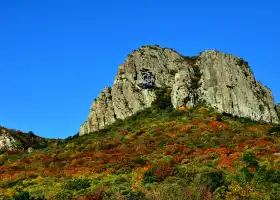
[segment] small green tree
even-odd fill
[[[169,89],[165,88],[159,88],[155,90],[156,98],[156,100],[152,103],[152,107],[153,106],[162,110],[172,110],[173,108],[173,106],[171,100],[171,91]]]
[[[28,192],[20,192],[19,194],[15,195],[14,196],[12,199],[13,200],[30,200],[30,196]]]
[[[90,187],[90,184],[89,180],[85,179],[73,179],[75,180],[70,180],[65,183],[64,188],[68,190],[77,190],[77,191],[82,189],[86,189],[86,188]]]

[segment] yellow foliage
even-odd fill
[[[126,139],[130,141],[134,139],[134,138],[132,134],[129,134],[125,136],[125,140]]]
[[[71,165],[75,165],[77,162],[77,160],[75,159],[71,161]]]
[[[42,181],[44,178],[42,176],[38,176],[35,180],[38,181]]]
[[[212,121],[216,121],[217,119],[216,115],[213,115],[211,118]]]
[[[199,111],[204,111],[208,110],[208,108],[202,107],[201,108],[200,106]]]
[[[176,110],[181,111],[187,110],[186,109],[186,107],[184,106],[180,106],[182,107],[176,107]]]
[[[235,183],[231,185],[230,184],[229,188],[231,192],[231,194],[236,195],[240,195],[242,197],[248,198],[250,197],[250,193],[251,189],[250,186],[245,187],[241,187],[239,184]]]
[[[6,195],[10,197],[14,196],[17,192],[15,189],[9,188],[8,188],[6,192]]]
[[[178,134],[173,132],[167,134],[168,136],[168,137],[172,138],[176,138]]]

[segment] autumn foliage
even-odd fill
[[[251,199],[273,199],[276,195],[280,196],[280,169],[279,165],[280,141],[275,133],[271,133],[272,125],[226,116],[220,116],[211,108],[205,106],[190,108],[182,107],[172,110],[169,106],[170,94],[168,90],[156,93],[160,97],[152,107],[145,110],[141,113],[110,126],[103,130],[80,137],[67,139],[54,144],[53,142],[45,148],[35,150],[29,153],[23,150],[7,151],[0,152],[0,200],[11,199],[21,195],[27,195],[31,199],[75,199],[79,200],[102,199],[163,199],[167,197],[171,199]],[[18,136],[23,133],[15,132]]]

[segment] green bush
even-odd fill
[[[222,186],[218,188],[214,191],[213,195],[215,200],[222,200],[226,199],[226,195],[228,190],[227,187],[223,186]]]
[[[223,172],[218,171],[216,172],[211,172],[205,175],[204,179],[206,184],[210,187],[212,191],[214,191],[218,188],[224,185],[225,183]]]
[[[47,200],[43,194],[36,194],[36,197],[32,196],[30,197],[30,200]],[[31,195],[31,194],[30,194]]]
[[[144,166],[146,163],[146,161],[140,157],[138,157],[134,159],[134,163],[137,164],[142,165],[140,166]]]
[[[258,168],[259,166],[257,161],[254,155],[250,152],[245,152],[243,156],[243,161],[245,161],[248,165],[248,167],[253,167]]]
[[[246,167],[244,167],[240,169],[240,173],[238,175],[237,173],[236,179],[239,183],[241,186],[245,186],[247,183],[251,182],[254,177],[254,174]]]
[[[4,182],[0,182],[0,188],[11,188],[17,185],[23,185],[22,182],[22,180],[11,180]]]
[[[145,172],[144,175],[143,183],[145,184],[150,183],[156,182],[158,181],[156,176],[154,174],[154,170],[153,168],[150,170]]]
[[[12,200],[30,200],[30,196],[28,192],[20,192],[20,193],[13,196]]]
[[[72,200],[73,199],[73,195],[69,192],[67,192],[63,191],[58,193],[54,196],[54,200]]]
[[[145,200],[146,199],[144,193],[140,192],[132,192],[134,193],[129,193],[126,197],[127,200]]]
[[[244,58],[239,58],[236,62],[237,65],[242,66],[243,65],[248,66],[248,62],[243,59]]]
[[[158,108],[162,110],[172,110],[173,108],[171,100],[171,94],[170,96],[171,91],[169,89],[165,88],[159,88],[155,90],[156,98],[156,99],[152,104],[152,106]]]
[[[198,89],[201,85],[199,82],[201,78],[202,74],[200,71],[199,67],[193,66],[194,74],[193,78],[192,76],[191,79],[191,88],[194,90]]]
[[[73,179],[75,180],[70,180],[65,183],[64,188],[68,190],[74,190],[79,191],[77,190],[85,189],[89,187],[90,187],[90,181],[87,179]]]
[[[276,110],[278,115],[279,120],[280,118],[280,104],[279,102],[276,106]]]
[[[269,134],[271,134],[275,135],[279,137],[280,135],[280,125],[278,124],[275,125],[274,124],[270,130],[269,129]]]
[[[274,169],[270,169],[268,170],[264,167],[262,166],[257,172],[257,178],[259,182],[273,183],[277,183],[280,184],[280,171],[275,171]]]

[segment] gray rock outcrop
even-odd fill
[[[32,132],[31,131],[27,133],[20,131],[21,130],[10,129],[0,126],[0,150],[28,150],[28,148],[36,149],[45,148],[48,144],[49,141],[55,142],[59,140],[53,139],[47,139],[36,135]]]
[[[174,108],[188,105],[193,106],[199,103],[202,103],[215,108],[218,112],[230,114],[241,117],[247,117],[253,120],[262,120],[267,122],[278,123],[279,121],[275,107],[273,95],[269,89],[256,80],[246,61],[238,57],[213,50],[207,50],[194,57],[183,56],[172,49],[151,45],[149,46],[144,46],[128,55],[125,63],[120,66],[112,88],[105,88],[100,94],[96,100],[92,103],[88,119],[80,128],[79,135],[83,135],[103,128],[119,119],[123,119],[151,105],[155,98],[155,93],[151,86],[142,83],[152,83],[157,87],[167,87],[172,89],[171,95],[172,103]],[[150,73],[153,77],[148,77]]]
[[[3,149],[12,150],[16,149],[17,145],[17,141],[9,134],[4,130],[1,130],[0,137],[0,149]]]

